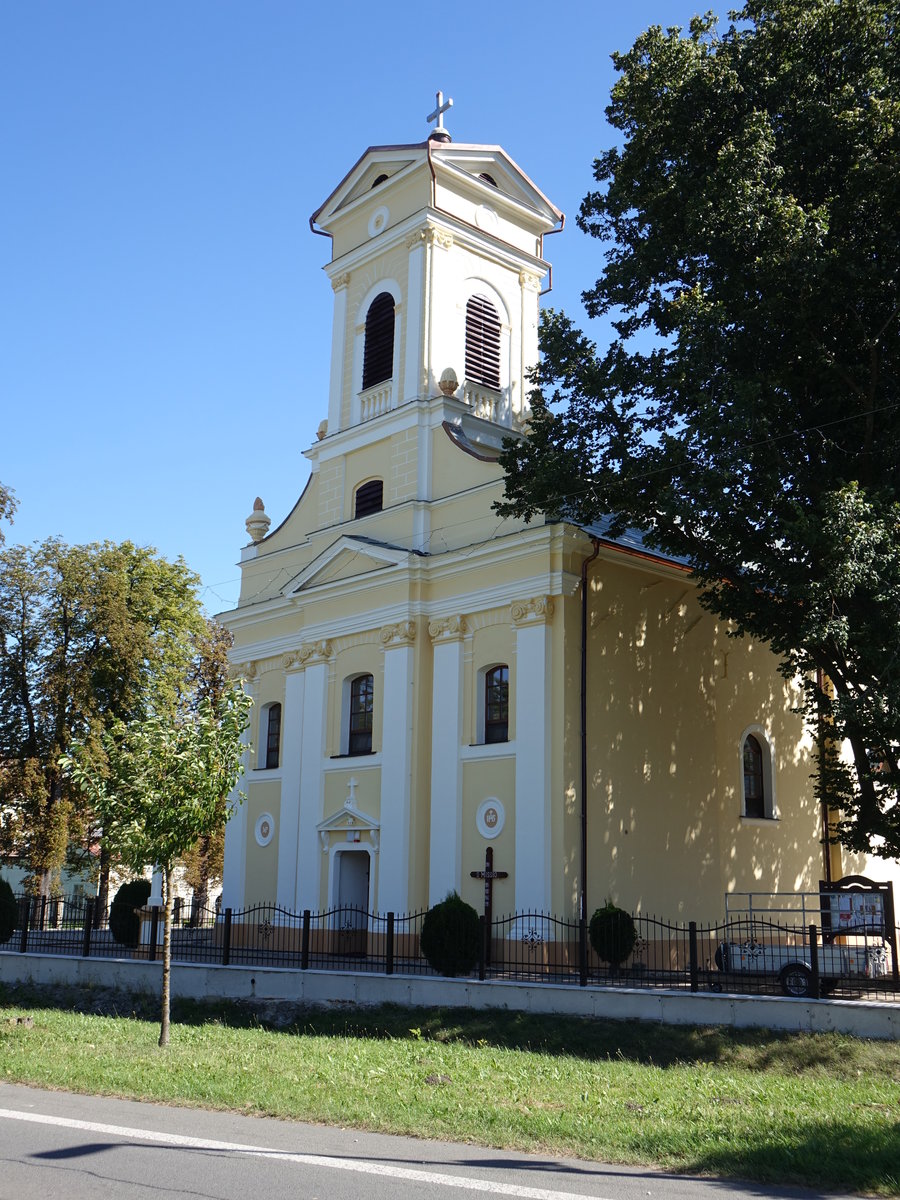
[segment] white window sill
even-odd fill
[[[324,760],[323,767],[324,771],[345,770],[362,770],[381,766],[382,760],[382,755],[380,751],[370,753],[355,755],[348,754],[328,757]]]
[[[770,817],[755,817],[741,816],[741,823],[752,826],[768,826],[777,825],[780,819],[776,816]]]
[[[461,747],[461,760],[467,760],[510,758],[515,757],[516,750],[515,741],[502,742],[468,745]]]

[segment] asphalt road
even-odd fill
[[[572,1200],[573,1196],[603,1200],[734,1200],[738,1197],[809,1198],[825,1194],[799,1189],[778,1189],[670,1175],[654,1171],[366,1133],[360,1131],[57,1092],[0,1084],[0,1200],[176,1200],[415,1200],[446,1200],[481,1195],[537,1200]]]

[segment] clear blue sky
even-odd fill
[[[17,491],[20,507],[7,539],[26,542],[56,534],[71,542],[130,539],[184,559],[203,578],[203,602],[211,613],[235,604],[245,520],[258,493],[276,525],[292,507],[309,474],[302,454],[326,414],[332,294],[322,271],[330,243],[309,231],[308,218],[368,145],[424,141],[437,88],[455,100],[445,123],[456,141],[499,143],[567,216],[566,230],[545,243],[555,273],[550,303],[582,318],[580,294],[600,273],[601,247],[578,231],[573,217],[591,183],[591,159],[613,140],[603,115],[614,73],[608,57],[652,23],[684,25],[702,5],[677,0],[547,3],[372,4],[352,0],[322,5],[273,0],[4,0],[0,22],[0,480]]]

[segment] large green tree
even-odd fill
[[[60,766],[72,783],[87,796],[101,823],[104,834],[124,862],[138,873],[148,865],[157,865],[163,873],[165,910],[160,1046],[169,1044],[171,940],[174,870],[177,860],[202,838],[211,836],[222,822],[222,799],[232,792],[242,772],[243,733],[247,726],[251,702],[237,682],[225,687],[214,705],[207,696],[195,704],[183,704],[177,714],[154,715],[127,725],[120,722],[102,734],[105,757],[103,769],[99,769],[94,755],[83,746],[73,747],[73,754],[61,756]]]
[[[900,855],[900,472],[900,11],[892,0],[750,0],[723,31],[712,16],[694,19],[687,31],[652,27],[614,61],[619,74],[606,115],[622,139],[593,164],[597,185],[580,206],[579,227],[606,244],[602,276],[584,296],[589,316],[609,318],[615,335],[603,353],[561,313],[544,317],[531,436],[506,450],[507,492],[502,511],[530,517],[538,512],[585,523],[613,513],[612,533],[637,524],[652,545],[691,560],[706,606],[729,621],[733,630],[770,643],[788,675],[800,671],[807,684],[807,717],[827,729],[817,782],[821,799],[843,813],[835,831],[846,845],[890,857]],[[852,763],[835,751],[842,743],[852,751]]]
[[[210,885],[221,882],[223,877],[225,828],[228,815],[228,796],[224,793],[220,798],[219,821],[182,855],[185,881],[193,890],[190,920],[192,926],[199,925],[208,906]],[[229,686],[229,670],[228,653],[233,643],[233,635],[213,618],[207,618],[204,628],[195,639],[195,656],[190,670],[189,677],[195,705],[207,700],[215,708],[221,701]]]
[[[55,538],[33,547],[11,546],[0,551],[0,808],[3,814],[0,836],[4,851],[16,854],[30,871],[33,889],[47,895],[72,843],[80,841],[86,852],[101,847],[101,887],[107,880],[109,853],[100,828],[58,767],[58,758],[77,739],[103,761],[102,733],[112,722],[138,719],[150,711],[173,711],[185,686],[193,652],[193,638],[202,626],[195,576],[180,560],[172,564],[152,551],[126,542],[73,547]]]
[[[12,490],[0,482],[0,522],[6,520],[11,522],[17,505],[16,499]],[[0,524],[0,546],[4,541],[4,530]]]

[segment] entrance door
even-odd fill
[[[338,853],[338,898],[339,920],[338,952],[347,954],[365,955],[366,949],[370,862],[369,853],[361,850],[345,850]]]

